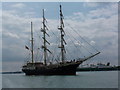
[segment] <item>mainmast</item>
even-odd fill
[[[32,22],[31,23],[31,47],[32,59],[32,63],[34,63],[34,61],[33,58],[34,60],[33,53],[33,33]]]
[[[65,33],[63,27],[64,29],[63,17],[64,19],[62,12],[62,8],[60,4],[60,27],[58,29],[60,30],[61,38],[60,36],[61,42],[61,46],[59,47],[61,50],[61,60],[63,63],[65,59],[65,55],[66,51],[64,45],[65,44],[67,44],[65,40],[64,41],[64,37]]]
[[[50,44],[46,39],[46,35],[49,36],[49,34],[47,34],[46,30],[48,30],[48,29],[45,23],[46,21],[45,17],[44,16],[44,8],[43,10],[43,23],[42,21],[43,28],[41,28],[41,30],[43,33],[43,38],[42,36],[43,40],[43,44],[42,47],[44,50],[44,64],[47,65],[46,58],[47,60],[47,51],[51,53],[51,52],[47,47],[46,43],[48,43],[50,46]]]

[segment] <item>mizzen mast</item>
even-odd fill
[[[42,39],[43,37],[43,42],[42,49],[44,49],[44,64],[47,65],[47,60],[46,62],[47,56],[47,51],[51,53],[51,51],[47,48],[47,44],[49,44],[50,46],[50,44],[46,39],[46,35],[49,36],[49,35],[46,31],[47,29],[48,31],[48,29],[45,23],[46,21],[44,14],[44,8],[43,10],[43,22],[42,23],[43,27],[41,28],[41,32],[43,32],[43,36]]]
[[[62,8],[60,4],[60,27],[58,29],[60,30],[61,38],[60,36],[61,40],[61,45],[59,47],[61,50],[61,60],[63,63],[65,59],[65,55],[66,51],[64,45],[65,44],[67,44],[64,38],[65,33],[63,27],[64,29],[64,24],[63,20],[64,18],[62,12]]]
[[[32,63],[34,63],[34,57],[33,54],[34,56],[33,51],[33,32],[32,21],[31,24],[31,47],[32,59]]]

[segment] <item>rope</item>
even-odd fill
[[[82,46],[91,54],[92,54],[86,47],[80,44]],[[74,36],[70,35],[76,40],[77,42],[77,40]],[[69,34],[70,34],[70,33],[69,32]]]
[[[95,50],[98,52],[99,52],[96,48],[92,46],[89,42],[84,39],[75,29],[70,26],[71,25],[67,23],[68,27],[69,25],[71,29],[77,33],[80,38],[81,36],[81,40],[82,39],[88,44]]]
[[[84,56],[86,56],[81,52],[80,48],[78,48],[76,44],[75,45],[73,40],[70,39],[70,41],[72,41],[73,45],[78,49],[79,49],[80,53]],[[71,36],[67,35],[68,36],[70,37]]]

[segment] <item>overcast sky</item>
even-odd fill
[[[2,47],[3,55],[2,60],[7,62],[12,61],[16,62],[19,61],[24,62],[26,58],[27,52],[24,47],[29,42],[30,26],[30,22],[33,21],[35,36],[37,36],[39,32],[41,37],[41,35],[40,30],[42,22],[42,9],[45,9],[45,15],[48,22],[47,23],[49,26],[50,30],[52,30],[56,35],[57,37],[59,34],[59,30],[58,32],[57,28],[59,25],[59,5],[62,4],[64,19],[66,35],[70,35],[74,37],[79,40],[81,40],[77,33],[74,33],[70,27],[74,28],[74,29],[92,45],[102,53],[93,59],[93,61],[98,62],[111,62],[114,66],[114,64],[118,64],[118,3],[112,2],[110,3],[106,2],[102,3],[98,2],[99,3],[91,2],[75,2],[77,3],[63,2],[62,3],[54,2],[45,3],[39,2],[31,2],[33,3],[28,2],[22,3],[23,2],[18,3],[10,2],[5,2],[3,3],[2,4]],[[54,41],[51,43],[54,44],[57,39],[56,40],[54,35],[53,34],[54,38],[51,37],[50,41]],[[69,39],[71,39],[72,38],[65,36],[66,40],[69,44]],[[81,41],[80,43],[84,45],[85,45],[85,43]],[[77,44],[78,40],[77,42],[72,43]],[[74,52],[70,54],[74,55]],[[36,43],[40,44],[37,42],[36,42]],[[74,50],[74,49],[75,48],[71,49]]]

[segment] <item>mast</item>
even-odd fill
[[[65,44],[67,44],[65,40],[64,41],[64,37],[65,33],[63,27],[64,29],[63,17],[64,19],[62,12],[62,8],[60,4],[60,27],[58,29],[60,30],[61,38],[60,36],[61,42],[61,46],[58,47],[61,49],[61,60],[63,63],[65,59],[65,55],[66,51],[64,45]]]
[[[31,47],[32,59],[32,63],[34,63],[33,57],[34,59],[33,54],[33,33],[32,22],[31,23]]]
[[[47,47],[46,43],[48,43],[50,46],[50,44],[46,39],[46,35],[49,36],[49,34],[47,34],[46,30],[48,30],[48,29],[45,23],[46,21],[44,14],[44,8],[43,11],[43,23],[42,21],[43,28],[41,28],[41,32],[43,32],[43,36],[42,39],[43,37],[43,42],[42,49],[44,49],[44,64],[47,65],[46,58],[47,60],[47,51],[51,53],[51,52]]]

